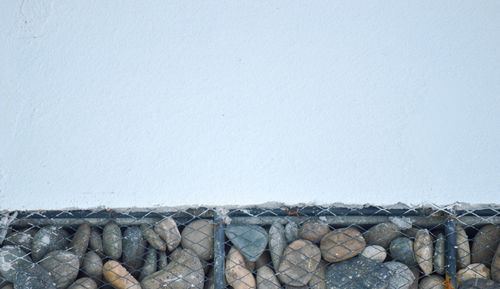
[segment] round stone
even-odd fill
[[[466,281],[466,280],[479,278],[484,279],[489,279],[490,275],[490,271],[484,264],[474,263],[473,263],[458,271],[457,274],[457,280],[460,282]]]
[[[389,280],[389,285],[386,289],[409,289],[415,279],[414,275],[408,267],[408,266],[404,264],[399,262],[391,261],[383,264],[389,269],[392,274]]]
[[[119,263],[113,260],[110,260],[104,264],[103,269],[103,274],[106,281],[111,283],[112,286],[117,289],[142,289],[138,281]]]
[[[90,278],[86,277],[82,278],[81,278],[75,281],[68,289],[97,289],[97,285],[95,281]]]
[[[444,283],[444,278],[438,275],[431,275],[424,277],[420,282],[419,287],[420,285],[419,289],[446,289]]]
[[[226,228],[225,233],[228,238],[233,244],[246,258],[248,261],[255,262],[265,249],[267,245],[268,234],[262,227],[255,225],[228,225]]]
[[[188,224],[184,229],[181,234],[181,241],[182,247],[186,249],[190,249],[198,255],[201,259],[205,260],[209,260],[213,258],[214,231],[214,225],[207,220],[197,220]]]
[[[298,227],[297,223],[293,222],[290,222],[286,224],[285,229],[285,234],[287,242],[290,243],[298,239]]]
[[[328,224],[318,220],[310,220],[305,222],[301,225],[299,230],[298,233],[299,238],[308,240],[314,243],[319,243],[322,238],[331,231],[328,225]]]
[[[417,265],[414,254],[414,245],[413,241],[406,237],[398,237],[391,242],[390,247],[390,253],[393,260],[401,262],[408,266],[412,267]]]
[[[372,245],[366,247],[361,254],[363,257],[371,259],[378,262],[382,262],[386,259],[387,255],[386,251],[382,246],[376,245]]]
[[[155,232],[166,242],[169,252],[171,252],[177,248],[181,241],[181,235],[179,231],[176,223],[174,219],[169,217],[157,223],[154,227]]]
[[[60,227],[56,226],[44,226],[34,235],[32,243],[32,257],[35,262],[40,260],[48,253],[57,250],[61,250],[67,248],[69,235],[65,230]]]
[[[282,224],[275,222],[270,226],[269,232],[269,249],[274,269],[278,268],[283,254],[283,252],[287,245],[287,241],[285,235],[285,229]]]
[[[88,276],[96,280],[98,280],[102,278],[103,263],[99,255],[93,251],[88,251],[84,256],[82,264],[82,271]]]
[[[457,265],[457,269],[459,269],[464,268],[470,264],[471,264],[471,252],[468,237],[465,231],[461,226],[457,225],[456,228],[456,249]]]
[[[365,239],[363,237],[360,231],[352,227],[346,228],[337,229],[327,234],[322,238],[320,248],[323,259],[329,262],[339,262],[356,256],[362,253],[366,245]]]
[[[358,289],[362,288],[379,289],[386,289],[389,285],[391,274],[390,270],[382,263],[360,256],[352,258],[345,261],[331,264],[327,269],[326,276],[327,289]]]
[[[0,275],[4,277],[8,282],[14,282],[17,271],[21,271],[32,264],[32,261],[28,254],[23,251],[19,246],[12,246],[8,245],[0,248]]]
[[[292,286],[305,286],[309,282],[319,263],[321,258],[321,253],[319,248],[313,243],[311,241],[299,239],[293,242],[285,249],[282,260],[279,267],[278,277],[282,283]]]
[[[437,274],[444,275],[445,273],[445,244],[446,242],[443,234],[439,233],[436,239],[434,250],[434,255],[433,259],[434,269],[435,270]]]
[[[480,263],[485,264],[489,266],[491,263],[497,247],[500,241],[500,226],[490,224],[482,227],[477,233],[474,238],[472,243],[471,254],[471,263]]]
[[[109,258],[117,260],[121,257],[122,253],[122,236],[120,228],[115,222],[110,222],[105,225],[103,232],[103,236],[102,240],[103,250],[104,254],[108,256]]]
[[[40,263],[41,266],[49,272],[54,279],[57,288],[66,288],[75,281],[78,275],[79,269],[79,260],[78,256],[68,251],[58,250],[48,253]]]
[[[146,242],[142,235],[142,230],[137,226],[130,226],[125,229],[123,234],[122,247],[122,254],[123,262],[125,266],[129,272],[134,272],[140,269],[142,265],[146,246]]]
[[[257,288],[262,289],[279,289],[282,287],[281,286],[273,270],[267,266],[261,266],[257,271],[256,278]]]
[[[88,223],[84,223],[79,226],[76,233],[75,234],[70,245],[70,251],[74,253],[79,258],[80,262],[81,262],[84,255],[87,250],[89,242],[91,229],[89,224]]]
[[[428,275],[432,273],[433,267],[432,256],[433,258],[433,241],[431,236],[427,229],[420,229],[417,233],[414,244],[414,252],[415,258],[424,275]]]
[[[367,244],[372,245],[379,245],[387,249],[389,246],[391,241],[396,238],[401,236],[401,232],[399,228],[396,224],[392,223],[381,223],[374,226],[369,229],[364,235],[365,241],[366,239]]]
[[[100,233],[97,228],[91,228],[91,231],[89,241],[89,247],[99,255],[102,256],[104,256],[103,252],[103,248],[102,237]]]
[[[256,284],[256,281],[251,271],[247,268],[244,256],[234,247],[231,247],[226,259],[225,270],[225,276],[228,283],[232,288],[239,289],[248,289],[255,288]]]

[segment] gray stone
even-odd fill
[[[140,269],[143,263],[144,254],[146,249],[146,242],[142,235],[142,230],[137,226],[130,226],[125,229],[123,234],[122,247],[122,252],[123,264],[129,272],[133,273],[135,271]]]
[[[102,260],[99,255],[95,252],[93,251],[88,251],[84,256],[82,264],[82,271],[88,276],[92,278],[97,280],[101,279],[103,271],[103,264]]]
[[[152,227],[144,224],[140,227],[141,229],[144,237],[150,245],[152,247],[157,250],[162,251],[166,251],[167,247],[167,245],[154,230]]]
[[[103,255],[104,257],[103,249],[103,245],[101,233],[99,232],[97,228],[91,228],[91,231],[89,241],[89,247],[99,255],[102,257]]]
[[[444,275],[445,271],[445,245],[446,241],[443,234],[439,233],[437,236],[434,247],[434,255],[433,259],[434,269],[437,274],[439,274]]]
[[[387,253],[385,249],[381,246],[377,245],[372,245],[366,247],[361,254],[364,257],[371,259],[375,261],[382,262],[386,259],[387,255]]]
[[[285,234],[285,229],[282,224],[276,222],[271,225],[269,232],[269,247],[271,258],[273,265],[274,270],[278,268],[283,254],[283,252],[287,245]]]
[[[390,253],[393,260],[401,262],[408,266],[413,267],[417,265],[416,260],[414,254],[414,246],[413,241],[406,237],[398,237],[391,242],[390,247]]]
[[[44,226],[34,235],[32,243],[32,255],[33,261],[37,262],[43,258],[47,253],[57,250],[61,250],[67,248],[69,235],[65,230],[60,227],[56,226]]]
[[[30,251],[33,238],[37,231],[35,228],[31,227],[26,229],[21,229],[17,231],[9,233],[6,237],[3,244],[6,245],[18,246],[22,249],[28,251]]]
[[[297,223],[293,222],[290,222],[286,224],[285,229],[285,234],[287,242],[290,243],[298,239],[298,228],[299,230]]]
[[[500,282],[500,243],[497,247],[496,252],[493,258],[493,260],[491,266],[491,276],[494,281]]]
[[[226,228],[225,233],[227,237],[240,252],[244,255],[246,259],[252,262],[255,262],[265,249],[267,245],[268,234],[263,228],[257,225],[228,225]]]
[[[155,249],[150,247],[151,248],[148,248],[146,256],[142,270],[140,275],[140,279],[138,280],[143,280],[143,279],[157,271],[157,253]]]
[[[305,286],[309,282],[321,260],[321,253],[319,248],[313,243],[311,241],[299,239],[291,243],[285,250],[277,274],[281,282],[287,285],[294,286]]]
[[[158,267],[160,270],[165,268],[168,264],[167,256],[165,252],[159,251],[158,252]]]
[[[198,255],[201,259],[205,260],[209,260],[213,258],[214,228],[213,224],[207,220],[197,220],[188,224],[183,230],[181,234],[181,241],[182,247],[186,249],[190,249]]]
[[[459,289],[500,289],[500,283],[496,282],[492,280],[491,280],[479,278],[475,279],[470,279],[463,282],[461,284],[458,288]]]
[[[491,224],[482,227],[477,233],[474,238],[472,243],[471,254],[471,263],[481,263],[490,266],[497,247],[500,241],[500,226]]]
[[[89,242],[91,229],[89,224],[88,223],[84,223],[79,226],[76,233],[75,234],[70,245],[70,251],[74,253],[79,258],[80,264],[82,261],[82,259],[84,255],[87,250]]]
[[[12,246],[8,245],[0,248],[0,275],[4,277],[7,281],[12,282],[15,280],[16,273],[31,265],[32,261],[30,257],[18,246]]]
[[[384,264],[392,273],[390,278],[389,283],[388,289],[409,289],[415,279],[414,275],[407,265],[399,262],[392,261],[384,263]]]
[[[40,263],[43,268],[49,272],[54,279],[57,288],[66,288],[70,286],[76,279],[79,271],[79,260],[78,256],[68,251],[56,250],[48,253]]]
[[[387,289],[392,276],[390,270],[382,263],[360,256],[348,260],[330,265],[327,269],[326,278],[327,288],[332,289],[358,289],[362,288],[381,289]]]
[[[273,270],[267,266],[262,266],[264,267],[260,267],[257,271],[256,278],[257,289],[278,289],[282,288]]]
[[[81,278],[75,281],[68,289],[97,289],[97,285],[95,281],[90,278],[86,277],[82,278]]]
[[[33,264],[21,271],[17,271],[14,282],[14,289],[57,289],[56,284],[50,273],[41,266],[37,264]]]
[[[366,232],[365,231],[364,237],[368,245],[379,245],[387,249],[392,241],[396,238],[401,236],[401,232],[399,228],[396,224],[392,223],[381,223],[372,227]]]
[[[115,222],[110,222],[105,225],[103,232],[102,237],[103,250],[104,254],[108,256],[109,258],[117,260],[121,257],[122,253],[122,236],[120,228]]]

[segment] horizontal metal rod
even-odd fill
[[[53,219],[47,218],[48,219],[41,218],[31,219],[27,218],[25,219],[19,219],[15,220],[12,224],[14,226],[29,226],[31,225],[36,226],[55,225],[66,226],[79,225],[85,223],[96,226],[104,225],[109,222],[112,221],[116,222],[119,225],[134,225],[149,224],[153,224],[163,219],[161,218],[142,218],[138,219],[134,218],[123,218],[119,217],[117,218],[51,218]],[[183,224],[181,219],[178,223]],[[185,221],[190,221],[190,219]]]

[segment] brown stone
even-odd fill
[[[171,252],[177,248],[181,241],[181,235],[179,231],[176,223],[173,218],[169,217],[157,223],[154,227],[154,231],[166,242],[169,252]]]
[[[213,258],[214,227],[213,224],[206,220],[197,220],[188,224],[184,229],[181,234],[181,243],[183,248],[190,249],[196,253],[201,259],[205,260],[209,260]]]
[[[318,220],[309,220],[302,224],[298,232],[299,238],[308,240],[314,243],[319,243],[322,238],[331,231],[328,225],[328,224],[325,223]]]
[[[97,289],[97,285],[95,281],[90,278],[86,277],[82,278],[81,278],[75,281],[68,289]]]
[[[494,281],[500,282],[500,243],[497,247],[496,252],[493,258],[493,260],[491,266],[491,276]]]
[[[471,264],[471,254],[469,242],[468,237],[465,231],[462,227],[457,225],[456,228],[456,243],[457,269],[459,269],[464,268],[470,264]]]
[[[457,279],[459,283],[470,279],[474,279],[478,278],[483,279],[489,279],[490,275],[490,271],[484,264],[474,263],[473,263],[458,271],[457,274]]]
[[[114,288],[121,289],[142,289],[138,281],[119,263],[113,260],[110,260],[104,264],[103,269],[103,274],[105,279],[112,284]]]
[[[304,286],[308,283],[320,262],[321,258],[321,250],[313,243],[311,241],[299,239],[291,243],[285,250],[278,271],[278,277],[282,283],[292,286]]]
[[[427,229],[422,229],[417,232],[414,243],[414,252],[415,258],[424,275],[428,275],[432,273],[433,265],[433,241],[431,236]]]
[[[337,229],[329,233],[322,238],[320,248],[323,259],[329,262],[338,262],[349,259],[358,255],[362,253],[366,245],[365,240],[362,235],[357,229],[352,227],[348,228]]]
[[[261,266],[257,271],[257,275],[256,279],[257,285],[257,289],[278,289],[282,288],[273,270],[267,266]]]
[[[235,289],[247,289],[256,288],[256,280],[251,272],[246,266],[244,257],[236,248],[232,247],[229,252],[226,259],[225,269],[225,273],[226,279],[229,285]]]

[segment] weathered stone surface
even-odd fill
[[[121,257],[122,253],[122,236],[120,228],[115,222],[108,222],[103,229],[102,240],[103,250],[104,254],[108,256],[109,258],[117,260]]]
[[[245,257],[247,259],[252,262],[255,262],[265,249],[267,245],[268,234],[262,227],[255,225],[228,225],[225,230],[225,233],[227,237],[233,244]]]
[[[382,262],[386,259],[387,255],[386,251],[382,246],[376,245],[366,246],[365,248],[361,254],[363,257],[371,259],[375,261]]]
[[[90,278],[86,277],[82,278],[81,278],[75,281],[68,289],[97,289],[97,285],[95,281]]]
[[[305,286],[309,282],[319,263],[321,258],[321,253],[319,248],[313,243],[307,240],[302,240],[300,239],[293,242],[285,249],[279,268],[278,277],[282,283],[292,286]]]
[[[159,251],[158,252],[158,269],[164,269],[168,264],[167,256],[165,252]]]
[[[56,226],[44,226],[34,235],[32,243],[32,257],[35,262],[40,260],[48,253],[52,251],[64,249],[67,247],[68,243],[69,234],[65,230],[60,227]]]
[[[181,241],[181,235],[179,231],[176,223],[174,219],[169,217],[157,223],[154,227],[155,232],[166,242],[169,252],[171,252],[177,248]]]
[[[362,253],[366,245],[366,243],[361,233],[356,229],[352,227],[348,228],[342,228],[334,230],[327,234],[321,239],[321,243],[320,248],[323,259],[329,262],[339,262],[356,256]]]
[[[20,246],[12,246],[8,245],[0,248],[0,275],[4,277],[8,282],[14,282],[17,271],[21,271],[32,264],[31,258],[22,250]]]
[[[141,225],[141,229],[144,237],[150,245],[152,247],[157,250],[162,251],[166,251],[167,247],[166,243],[160,237],[154,230],[153,228],[147,225]]]
[[[420,282],[419,289],[446,289],[444,283],[444,278],[438,275],[431,275],[424,277]]]
[[[141,271],[140,278],[139,280],[143,280],[148,276],[152,274],[157,271],[157,251],[153,248],[149,247],[151,248],[148,248],[146,256],[143,267]],[[180,255],[176,256],[179,257],[179,256]],[[180,250],[179,253],[181,252]]]
[[[288,243],[290,243],[298,239],[298,228],[299,230],[297,223],[293,222],[290,222],[286,224],[285,229],[285,236]]]
[[[142,289],[138,281],[119,263],[113,260],[110,260],[104,264],[103,269],[103,273],[105,280],[109,282],[117,289]]]
[[[70,251],[76,255],[79,259],[80,264],[81,264],[83,256],[87,250],[89,243],[91,229],[89,224],[88,223],[84,223],[79,226],[76,233],[75,234],[70,245]]]
[[[379,289],[386,289],[389,285],[391,274],[390,270],[382,263],[371,260],[361,256],[352,258],[342,262],[332,264],[327,268],[326,279],[327,288],[332,289],[358,289],[362,288]]]
[[[372,245],[379,245],[387,249],[392,241],[396,238],[401,236],[401,232],[399,228],[396,224],[392,223],[381,223],[374,226],[369,229],[364,235],[365,241],[366,239],[367,244]]]
[[[389,269],[392,274],[389,280],[389,285],[386,289],[409,289],[415,279],[414,275],[408,267],[408,266],[404,264],[399,262],[391,261],[383,264]]]
[[[104,256],[103,249],[102,237],[100,232],[99,232],[97,228],[91,228],[91,231],[89,241],[89,247],[99,255],[102,256]]]
[[[443,275],[445,272],[445,247],[446,241],[443,234],[439,233],[437,236],[434,248],[434,255],[433,259],[434,269],[435,270],[437,274],[439,274]]]
[[[464,268],[470,264],[471,264],[471,254],[469,242],[468,237],[465,231],[461,226],[457,225],[456,228],[456,243],[457,269],[459,269]]]
[[[406,237],[398,237],[391,242],[390,247],[390,253],[393,260],[401,262],[411,267],[416,266],[417,264],[414,254],[414,242]]]
[[[471,254],[471,263],[480,263],[484,264],[488,266],[491,264],[496,249],[500,241],[500,226],[490,224],[482,227],[477,233],[474,238],[472,243]]]
[[[78,256],[68,251],[56,250],[48,253],[40,263],[43,268],[49,272],[54,279],[57,288],[66,288],[72,284],[76,279],[78,275],[80,265]]]
[[[272,266],[272,261],[270,256],[269,251],[264,251],[255,262],[255,266],[257,269],[263,266],[270,265],[268,266]]]
[[[184,229],[181,234],[181,241],[182,247],[186,249],[190,249],[198,255],[201,259],[205,260],[209,260],[213,258],[214,227],[212,223],[206,220],[197,220],[188,224]]]
[[[282,224],[276,222],[271,225],[269,232],[269,247],[271,258],[273,264],[273,268],[278,268],[283,254],[283,252],[287,245],[287,241],[285,235],[285,229]]]
[[[257,289],[279,289],[282,287],[281,286],[273,270],[267,266],[261,266],[257,271],[256,277]]]
[[[203,288],[204,278],[204,271],[200,260],[194,252],[188,249],[183,249],[178,255],[175,260],[168,264],[168,266],[163,269],[148,276],[141,281],[142,289],[151,289],[170,288],[174,289]]]
[[[140,269],[143,263],[144,254],[146,249],[146,242],[142,235],[142,230],[137,226],[128,226],[125,230],[123,234],[122,247],[122,254],[123,262],[127,270],[132,273]]]
[[[88,251],[84,256],[82,264],[82,271],[88,276],[96,280],[97,280],[101,279],[103,270],[103,263],[99,255],[93,251]]]
[[[489,279],[490,275],[490,271],[484,264],[474,263],[473,263],[458,271],[457,274],[457,279],[459,283],[470,279],[482,278],[483,279]]]
[[[33,238],[37,231],[35,228],[31,227],[30,228],[20,229],[18,231],[10,232],[6,237],[3,244],[6,245],[18,246],[22,249],[27,251],[31,250],[31,246]]]
[[[496,252],[493,259],[491,266],[491,275],[492,279],[498,282],[500,282],[500,243],[497,247]]]
[[[14,289],[57,289],[56,284],[50,273],[41,266],[37,264],[33,264],[22,270],[17,272],[15,277],[14,284]]]
[[[246,266],[245,259],[243,255],[234,247],[232,247],[229,252],[226,259],[225,270],[225,276],[227,281],[230,286],[236,289],[248,289],[256,287],[256,281],[252,273]]]
[[[300,227],[298,234],[299,238],[303,239],[308,240],[314,243],[319,243],[323,237],[331,231],[329,227],[326,223],[319,220],[311,220],[304,222]]]
[[[432,273],[433,267],[433,259],[432,261],[433,253],[433,241],[431,236],[427,229],[420,229],[417,233],[414,244],[414,252],[415,258],[424,275],[428,275]]]
[[[325,281],[326,273],[326,269],[328,264],[323,260],[321,260],[319,265],[318,265],[309,282],[308,283],[309,288],[312,289],[326,289],[326,279]]]
[[[491,280],[483,279],[470,279],[468,280],[467,280],[462,283],[461,284],[458,289],[500,289],[500,283]]]

